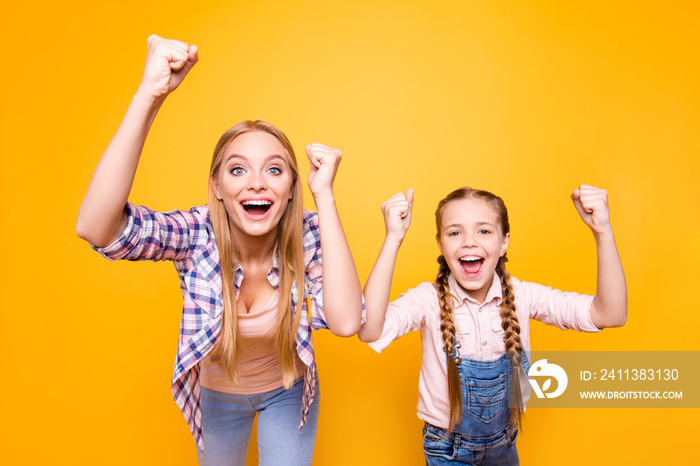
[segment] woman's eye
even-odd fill
[[[282,174],[282,170],[280,168],[276,167],[270,167],[268,170],[269,173],[273,175],[278,175]]]
[[[230,169],[230,173],[234,175],[240,175],[244,174],[245,170],[241,167],[236,166]]]

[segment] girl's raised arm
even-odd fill
[[[598,328],[617,327],[624,325],[627,317],[627,293],[625,276],[610,222],[607,191],[587,185],[581,185],[572,193],[571,197],[578,212],[584,222],[592,231],[595,238],[597,250],[597,284],[596,295],[591,306],[591,320]]]
[[[126,225],[126,214],[124,210],[131,188],[141,153],[148,133],[158,111],[167,96],[177,88],[198,59],[198,51],[196,46],[152,35],[148,39],[147,57],[142,81],[128,108],[124,118],[114,137],[101,157],[79,211],[76,229],[77,235],[98,247],[107,246],[119,237]]]
[[[382,208],[386,230],[386,234],[380,252],[366,283],[364,290],[366,309],[366,320],[358,333],[360,340],[366,342],[372,342],[378,340],[382,335],[385,317],[389,301],[392,278],[399,249],[410,225],[413,200],[413,190],[409,189],[406,194],[398,193],[382,204]]]

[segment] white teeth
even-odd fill
[[[468,256],[470,257],[466,257],[460,258],[460,261],[479,261],[483,259],[480,257],[472,256]]]
[[[265,200],[249,200],[241,202],[244,205],[271,205],[272,203],[271,201]]]

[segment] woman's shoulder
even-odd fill
[[[208,236],[213,233],[209,209],[207,205],[197,206],[192,207],[187,210],[181,210],[177,209],[166,212],[163,212],[163,215],[171,219],[175,219],[176,223],[180,224],[188,229],[192,234]]]
[[[214,234],[209,209],[207,205],[193,206],[187,210],[180,210],[176,209],[160,214],[167,219],[167,223],[171,225],[171,227],[179,229],[189,237],[188,241],[193,248],[199,248],[208,245],[213,242]]]
[[[303,209],[303,223],[305,232],[309,228],[313,226],[318,227],[318,216],[317,212],[309,210]]]
[[[316,245],[320,246],[320,239],[318,215],[316,212],[304,209],[303,212],[303,218],[302,233],[304,240],[304,246],[307,247],[312,244],[319,243]]]
[[[211,225],[210,213],[208,205],[204,205],[202,206],[196,206],[192,207],[187,211],[200,222],[206,224]]]

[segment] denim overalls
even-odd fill
[[[510,362],[506,353],[496,360],[482,361],[459,357],[457,352],[458,342],[452,352],[456,360],[462,388],[463,412],[461,419],[449,434],[446,430],[426,423],[424,430],[424,449],[427,466],[460,463],[472,465],[518,465],[519,461],[515,442],[517,435],[517,429],[511,432],[510,389],[512,373]],[[527,375],[530,366],[526,353],[523,351],[521,365]]]

